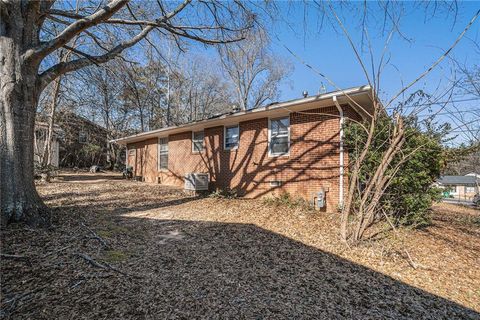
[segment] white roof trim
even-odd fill
[[[267,106],[250,110],[245,110],[230,114],[226,114],[215,118],[202,120],[181,125],[168,127],[141,133],[109,141],[114,143],[123,144],[131,143],[153,138],[169,136],[168,135],[192,130],[201,130],[209,127],[213,127],[223,125],[227,125],[264,117],[270,117],[276,114],[280,115],[283,113],[295,112],[300,110],[287,109],[302,106],[301,111],[309,107],[304,105],[315,102],[326,102],[325,106],[333,106],[333,102],[329,103],[334,96],[340,97],[348,95],[351,97],[361,94],[367,94],[371,100],[371,87],[368,85],[335,91],[305,98],[297,99],[279,103],[272,104]],[[317,109],[318,104],[311,107]]]

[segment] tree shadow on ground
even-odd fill
[[[122,173],[112,173],[100,174],[96,173],[98,174],[60,174],[59,177],[58,182],[100,182],[116,180],[125,180],[125,178],[123,178]]]
[[[78,187],[73,194],[90,195],[89,199],[79,199],[53,208],[60,221],[54,230],[43,231],[19,229],[18,235],[14,225],[2,231],[2,253],[12,254],[25,252],[34,257],[31,264],[22,261],[2,260],[2,298],[4,305],[14,297],[21,297],[9,317],[13,319],[480,319],[479,313],[447,299],[437,296],[345,259],[251,224],[200,221],[203,208],[198,205],[199,218],[194,220],[166,219],[169,207],[196,200],[195,197],[181,197],[164,188],[145,187],[126,200],[106,187],[101,191],[111,196],[103,199]],[[76,255],[78,252],[87,254],[97,261],[108,263],[133,277],[95,267]],[[111,248],[104,248],[81,223],[81,220],[107,240]],[[164,208],[148,217],[138,217],[141,211]],[[68,193],[54,195],[49,200],[64,200]],[[141,198],[143,190],[147,191],[147,198]]]
[[[456,303],[426,292],[344,259],[250,224],[132,218],[115,216],[116,222],[127,228],[125,249],[131,254],[127,260],[118,266],[123,270],[140,276],[133,281],[117,278],[109,279],[103,290],[98,290],[98,282],[87,282],[73,291],[67,299],[73,302],[86,294],[90,295],[88,303],[72,307],[74,314],[89,317],[164,319],[293,319],[478,319],[480,314]]]

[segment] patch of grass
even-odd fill
[[[299,208],[305,210],[313,210],[312,205],[306,200],[302,198],[298,197],[293,197],[290,193],[286,192],[276,196],[268,197],[264,199],[264,203],[267,205],[281,207],[287,207],[292,209]]]
[[[113,263],[120,262],[127,260],[130,256],[130,254],[129,253],[118,250],[106,250],[108,251],[104,251],[102,257],[103,260],[109,263]]]
[[[113,237],[114,233],[108,230],[101,230],[97,232],[98,235],[103,238],[109,238]]]
[[[472,224],[478,227],[480,227],[480,217],[477,216],[477,217],[472,218]]]
[[[238,197],[237,191],[234,189],[216,189],[216,191],[212,192],[208,197],[215,198],[234,199]]]
[[[109,225],[108,227],[102,230],[100,230],[96,233],[101,237],[107,238],[111,238],[119,234],[127,234],[127,235],[132,233],[132,230],[129,229],[121,226],[115,225]]]
[[[458,221],[462,224],[463,224],[475,227],[480,227],[480,216],[479,216],[466,215],[459,217]]]

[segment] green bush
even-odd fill
[[[300,208],[308,210],[312,208],[311,204],[306,200],[300,197],[293,197],[290,193],[286,192],[282,192],[279,196],[273,196],[264,198],[264,203],[268,205],[278,206],[281,207],[296,208]]]
[[[83,146],[80,150],[80,154],[83,156],[84,160],[89,160],[85,162],[92,164],[90,165],[98,164],[100,158],[102,157],[103,153],[102,147],[98,145],[92,143],[88,143]]]
[[[401,151],[396,157],[387,171],[385,175],[393,175],[391,182],[380,200],[381,204],[380,209],[395,218],[395,223],[405,225],[424,226],[430,224],[430,209],[433,202],[441,199],[441,190],[432,186],[439,176],[445,163],[445,154],[442,145],[442,138],[445,134],[445,127],[436,127],[431,124],[420,126],[415,119],[405,119],[406,129],[406,139]],[[360,171],[360,189],[365,186],[373,175],[381,159],[383,153],[389,146],[388,142],[392,128],[392,120],[386,116],[379,119],[375,131],[374,139]],[[346,141],[352,163],[359,154],[367,138],[366,132],[356,123],[349,123],[346,127]],[[405,155],[408,155],[402,164],[401,160]],[[395,174],[395,168],[399,164],[399,170]]]
[[[214,192],[210,193],[209,197],[214,198],[219,198],[234,199],[238,197],[237,191],[234,189],[221,189],[217,188]]]

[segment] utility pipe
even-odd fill
[[[339,122],[340,126],[340,134],[339,132],[340,140],[340,153],[339,155],[340,159],[339,172],[340,170],[339,181],[339,205],[341,209],[343,207],[344,193],[344,145],[343,147],[344,141],[344,114],[343,110],[339,104],[336,96],[335,94],[332,98],[335,105],[339,112],[340,120]]]

